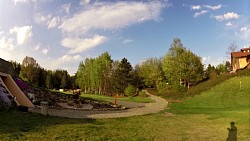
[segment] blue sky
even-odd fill
[[[235,43],[239,49],[245,47],[249,47],[250,41],[250,2],[246,0],[237,1],[233,0],[143,0],[139,1],[125,0],[22,0],[0,0],[0,58],[7,60],[14,60],[21,63],[25,56],[33,57],[43,68],[52,70],[59,69],[66,69],[70,74],[74,74],[77,70],[79,63],[88,57],[96,57],[106,51],[110,53],[113,60],[120,60],[125,57],[134,65],[150,57],[161,57],[166,54],[174,38],[180,38],[185,47],[189,49],[201,57],[205,65],[210,64],[215,65],[225,62],[227,58],[225,53],[228,47],[231,43]]]

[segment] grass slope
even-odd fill
[[[217,141],[226,140],[228,132],[227,130],[231,121],[235,121],[238,129],[238,140],[243,141],[249,141],[250,137],[250,106],[249,108],[250,76],[230,79],[219,85],[192,98],[187,99],[181,103],[177,103],[171,104],[169,109],[156,114],[142,116],[138,116],[126,118],[108,119],[102,119],[98,120],[90,119],[71,119],[55,117],[45,117],[35,114],[28,114],[15,111],[5,112],[0,112],[0,140],[41,140],[46,141],[63,140],[67,141],[82,140],[117,140],[121,141],[130,140],[140,140],[145,141],[149,140],[166,141],[202,141],[206,140],[213,141]],[[239,91],[239,82],[242,82],[242,87]],[[169,116],[168,112],[174,113],[174,116]]]
[[[190,112],[199,111],[209,111],[214,109],[217,110],[226,110],[245,109],[249,109],[250,107],[250,76],[243,76],[239,77],[235,77],[225,81],[225,82],[216,86],[212,88],[207,91],[203,92],[199,95],[197,95],[191,98],[190,97],[186,100],[181,103],[172,104],[172,111],[178,111],[189,110]]]

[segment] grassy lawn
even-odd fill
[[[63,140],[67,141],[74,140],[148,140],[155,140],[166,141],[164,140],[177,141],[185,140],[194,141],[202,141],[206,139],[210,141],[216,141],[225,140],[227,136],[227,129],[226,129],[231,121],[235,121],[238,128],[238,140],[246,141],[250,138],[249,115],[249,111],[245,110],[239,110],[235,111],[225,111],[221,113],[199,114],[176,114],[175,116],[165,117],[163,112],[157,114],[126,118],[96,120],[86,119],[71,119],[51,117],[45,117],[38,115],[15,112],[1,113],[0,122],[1,127],[0,130],[0,136],[1,140]]]
[[[250,86],[249,76],[248,76],[244,77],[233,78],[213,88],[198,95],[188,99],[180,103],[171,104],[169,109],[156,114],[142,116],[138,116],[126,118],[108,119],[102,119],[98,120],[90,119],[71,119],[55,117],[45,117],[35,114],[28,114],[15,111],[7,112],[0,112],[0,140],[63,140],[67,141],[76,140],[129,140],[136,140],[183,141],[202,141],[206,140],[211,141],[221,141],[226,140],[228,132],[226,128],[230,127],[230,122],[234,121],[238,129],[238,141],[248,141],[250,138]],[[174,113],[172,116],[166,116],[168,112]],[[239,83],[242,82],[242,86],[239,90]]]
[[[118,100],[123,101],[133,102],[148,103],[153,102],[150,98],[146,97],[121,97],[123,98],[118,98]],[[90,98],[103,101],[114,101],[114,97],[107,96],[103,95],[91,94],[81,94],[81,97],[86,98]]]
[[[102,95],[96,94],[85,94],[83,93],[79,96],[83,98],[88,98],[100,101],[114,101],[114,97]],[[136,96],[138,97],[126,97],[118,98],[118,100],[123,101],[133,102],[144,103],[148,103],[153,102],[152,99],[151,99],[148,97],[140,97]],[[62,92],[54,90],[50,90],[53,92],[60,93],[60,95],[72,95],[72,93],[70,92]]]

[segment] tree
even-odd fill
[[[126,88],[125,87],[124,94],[127,96],[133,96],[136,92],[136,88],[133,86],[129,84]]]
[[[111,90],[111,71],[112,63],[111,56],[106,52],[95,58],[89,58],[85,59],[85,61],[80,63],[79,66],[76,77],[76,82],[83,91],[87,93],[94,93],[105,94],[109,94]]]
[[[228,57],[229,59],[231,57],[231,53],[236,51],[238,48],[238,47],[235,43],[231,43],[228,47],[226,53],[226,54]]]
[[[53,89],[54,88],[52,78],[53,80],[53,72],[50,70],[47,71],[46,82],[46,87],[49,89]]]
[[[131,73],[132,69],[132,66],[131,65],[126,58],[124,58],[120,61],[122,62],[119,62],[118,66],[114,71],[113,77],[114,81],[114,87],[115,91],[121,94],[123,94],[126,87],[131,83],[132,77]]]
[[[132,74],[133,78],[131,84],[135,87],[141,89],[145,86],[144,82],[143,81],[143,77],[141,77],[139,73],[140,73],[140,65],[135,65],[135,66],[132,71]]]
[[[225,73],[229,71],[230,71],[231,67],[230,62],[228,61],[226,61],[225,64],[222,63],[216,66],[216,70],[218,75]]]
[[[39,67],[38,70],[38,86],[41,87],[46,87],[46,83],[47,71],[43,68]]]
[[[180,56],[183,57],[182,60],[181,59],[183,65],[180,65],[183,67],[181,68],[183,71],[183,75],[182,79],[184,80],[184,85],[185,83],[188,87],[189,89],[190,83],[195,83],[202,79],[203,75],[203,66],[201,62],[201,58],[189,50],[187,51],[186,51]]]
[[[15,61],[11,61],[11,62],[13,66],[13,68],[18,76],[19,76],[21,69],[21,64]]]
[[[217,77],[217,75],[218,75],[215,67],[210,64],[209,64],[206,70],[205,69],[205,74],[206,76],[205,77],[209,79],[213,79]]]
[[[28,57],[26,56],[23,61],[22,65],[21,66],[20,76],[22,79],[35,86],[38,86],[39,84],[39,79],[38,81],[39,75],[39,71],[40,67],[38,63],[36,63],[36,60],[31,57]]]
[[[158,82],[162,81],[164,79],[164,75],[162,69],[162,59],[154,58],[150,58],[143,61],[139,66],[138,64],[139,70],[139,76],[143,78],[143,81],[147,87],[153,87],[155,88]]]
[[[163,61],[163,70],[170,84],[179,83],[179,81],[182,77],[182,73],[183,73],[181,69],[180,69],[182,64],[181,59],[180,57],[182,53],[186,50],[181,42],[182,41],[178,38],[175,38],[170,48]]]
[[[181,42],[181,40],[177,38],[175,38],[170,48],[163,61],[163,70],[167,79],[171,85],[187,86],[189,88],[190,83],[195,83],[202,79],[203,75],[203,66],[201,62],[201,58],[189,50],[186,50],[186,49]]]
[[[63,74],[60,87],[63,89],[67,88],[68,84],[69,79],[68,81],[68,75],[67,71],[64,71]]]

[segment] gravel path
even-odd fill
[[[121,105],[126,107],[130,107],[131,108],[126,110],[110,111],[102,111],[92,110],[86,111],[74,110],[60,109],[62,110],[56,109],[50,109],[48,110],[48,114],[51,116],[56,116],[72,118],[85,118],[98,119],[111,118],[128,117],[133,116],[150,114],[160,112],[158,111],[164,110],[167,106],[168,102],[164,99],[150,94],[147,92],[146,92],[154,102],[152,103],[142,103],[126,102],[118,101],[118,104],[122,104]],[[34,110],[30,110],[30,112],[40,113],[40,109],[32,109]]]

